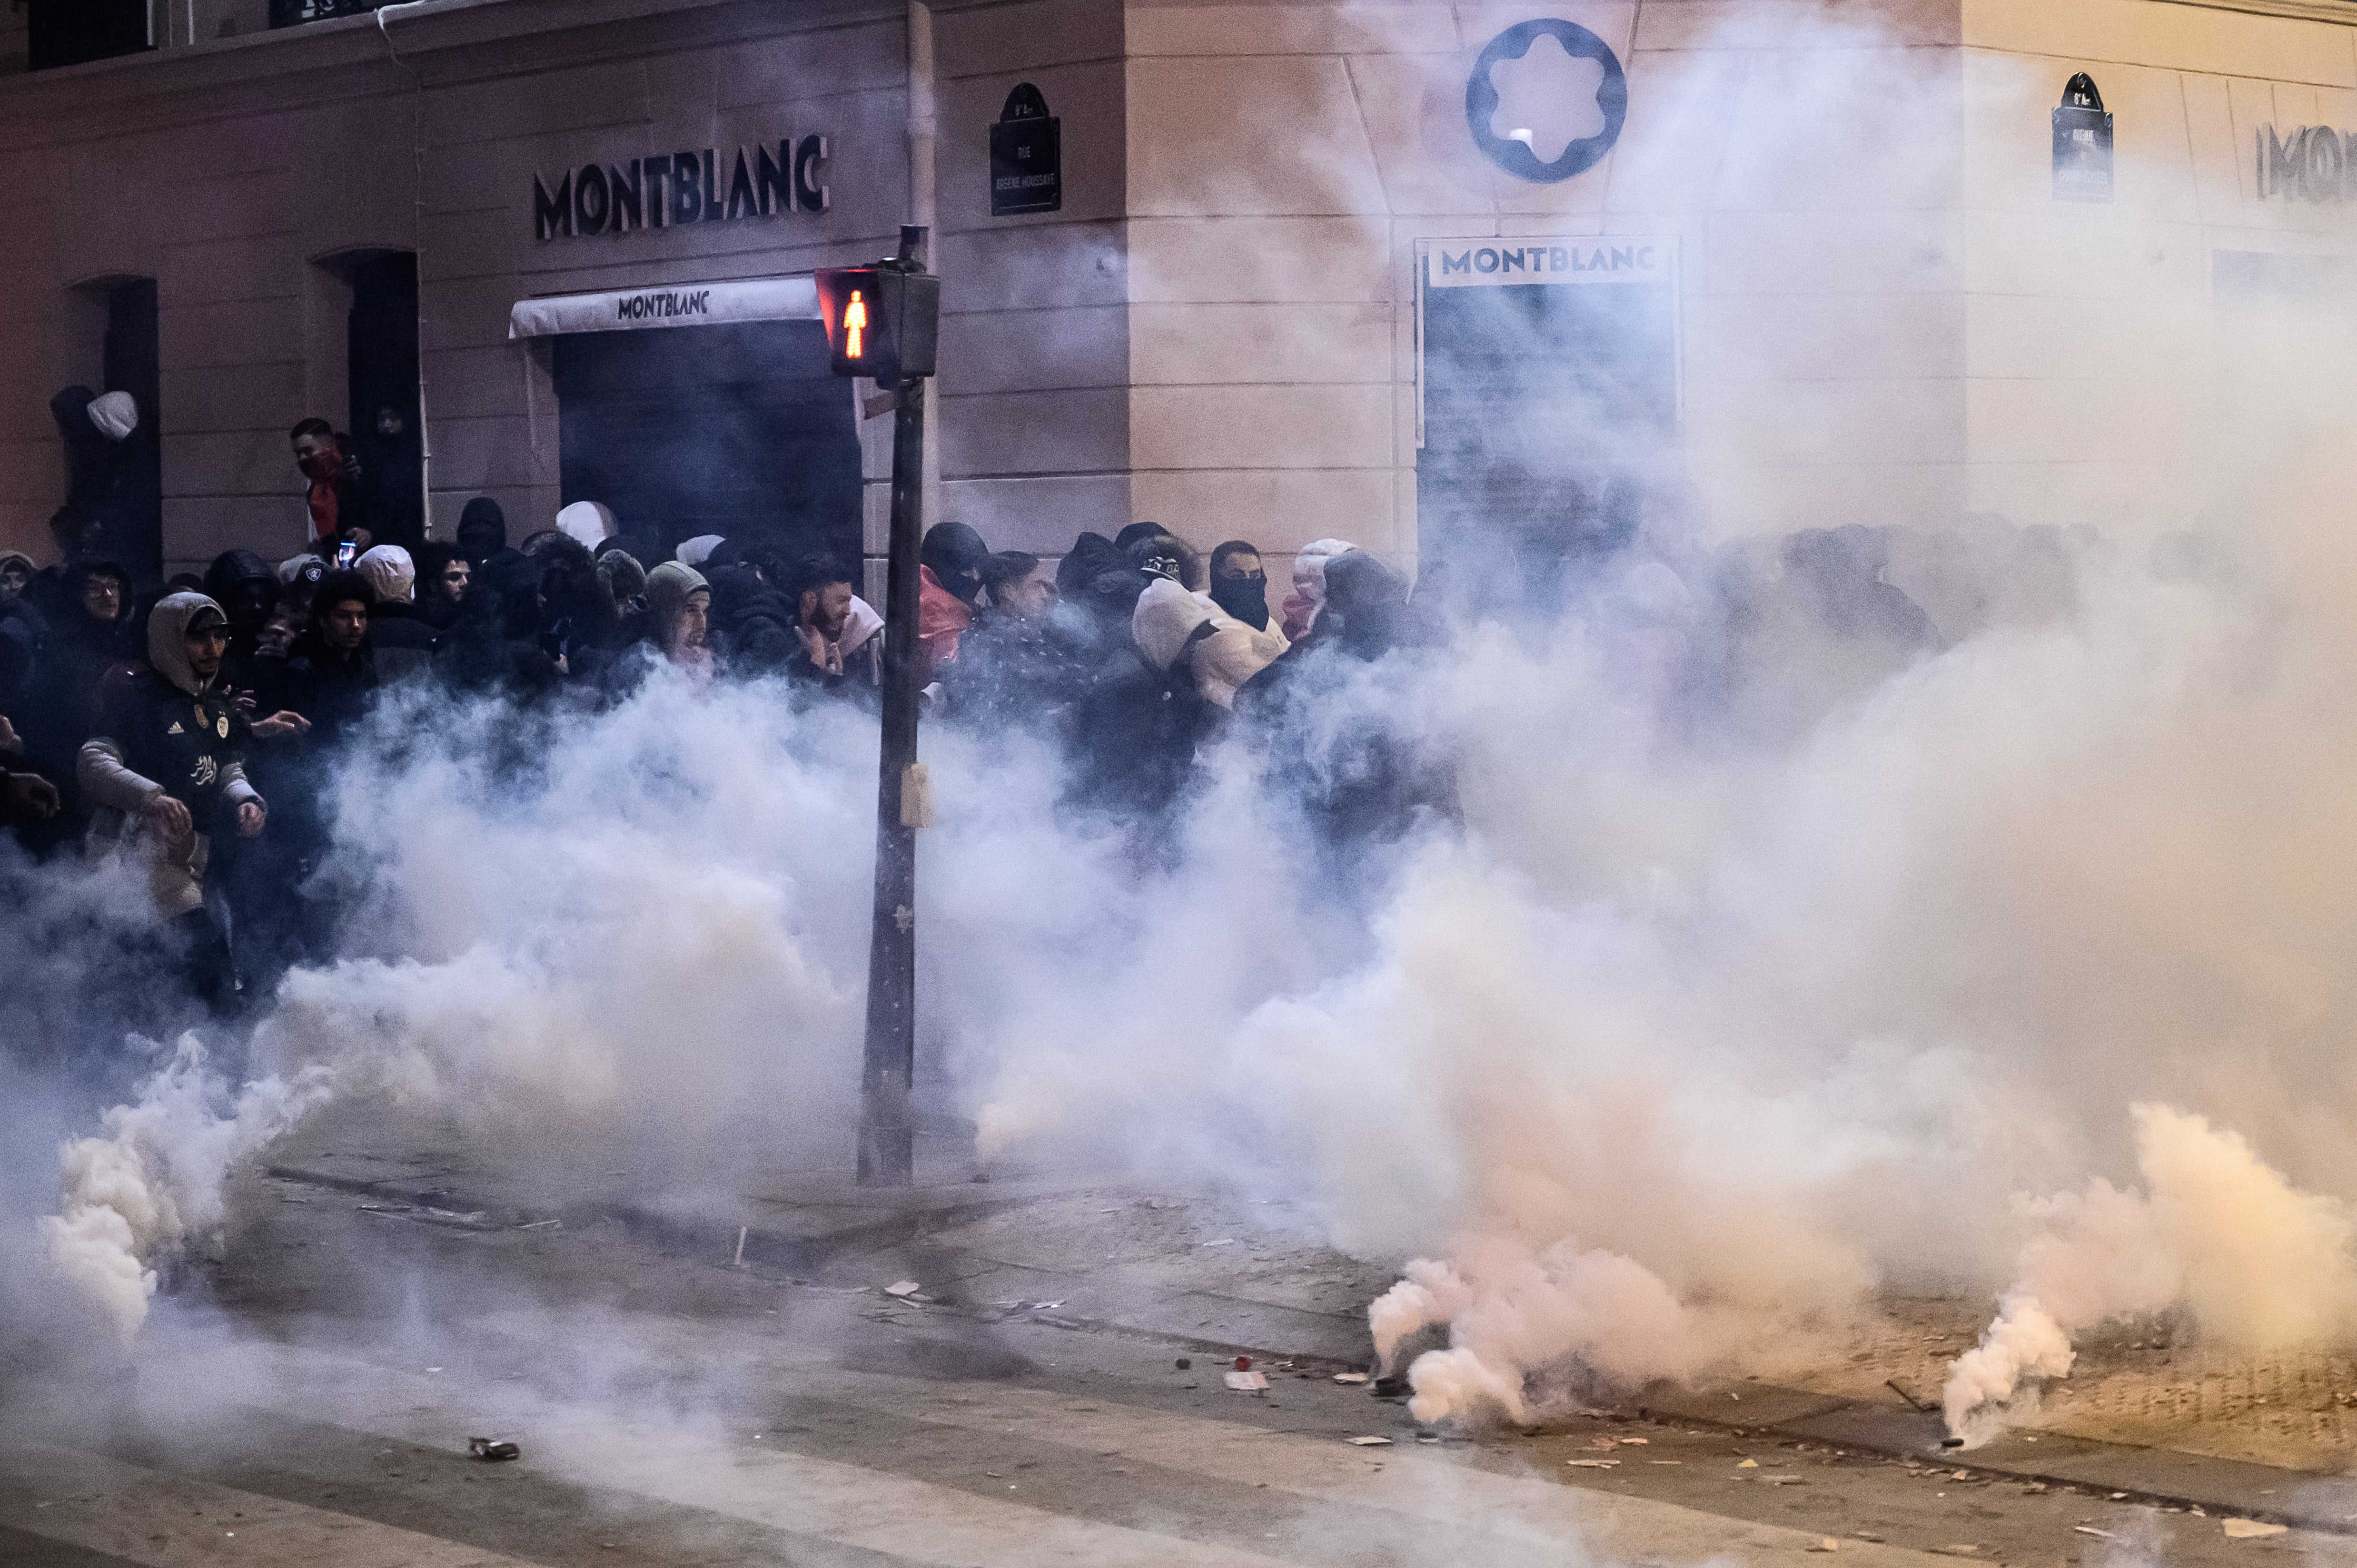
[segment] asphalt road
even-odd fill
[[[788,1564],[1090,1565],[1677,1563],[1766,1561],[1827,1553],[1873,1565],[1943,1557],[2003,1564],[2270,1562],[2292,1553],[2357,1559],[2357,1540],[2305,1530],[2233,1540],[2218,1518],[1909,1462],[1662,1422],[1579,1416],[1532,1432],[1427,1440],[1399,1404],[1316,1370],[1273,1367],[1265,1394],[1230,1391],[1213,1358],[1139,1336],[1058,1327],[1018,1314],[997,1322],[865,1289],[769,1279],[597,1228],[485,1231],[361,1209],[355,1199],[246,1182],[222,1259],[188,1273],[134,1358],[59,1386],[14,1376],[0,1406],[0,1563],[8,1568],[212,1565]],[[468,1456],[473,1436],[515,1441],[522,1458],[494,1465]]]

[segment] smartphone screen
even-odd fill
[[[348,569],[352,565],[358,553],[356,541],[345,541],[339,544],[337,553],[337,564],[339,569]]]

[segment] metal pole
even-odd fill
[[[925,382],[909,378],[898,386],[883,667],[882,726],[875,890],[857,1175],[860,1184],[906,1186],[912,1180],[913,1133],[910,1110],[915,1018],[915,829],[904,816],[903,799],[910,768],[917,762],[919,701],[916,636],[918,618]]]

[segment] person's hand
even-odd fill
[[[188,837],[192,830],[192,822],[187,806],[176,798],[160,793],[146,805],[145,814],[164,833],[169,841],[178,842]]]
[[[21,749],[21,740],[6,715],[0,714],[0,752],[15,753]]]
[[[250,722],[258,709],[258,701],[255,693],[249,690],[236,690],[231,694],[231,705],[239,716]]]
[[[796,629],[813,666],[828,675],[840,675],[843,671],[839,645],[830,641],[813,627],[797,623]]]
[[[239,804],[236,814],[237,828],[241,836],[250,838],[257,836],[263,832],[266,822],[266,805],[259,800],[247,800]]]
[[[252,723],[249,727],[252,736],[266,740],[302,736],[308,732],[311,723],[304,716],[292,711],[283,710],[266,718]]]
[[[5,792],[12,815],[21,811],[37,820],[46,820],[55,815],[62,807],[59,793],[53,782],[37,773],[19,772],[0,775],[0,779],[5,779]]]

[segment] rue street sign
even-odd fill
[[[1060,210],[1061,198],[1060,120],[1049,113],[1042,94],[1032,83],[1022,82],[1008,94],[1000,121],[990,127],[991,212],[994,217]]]

